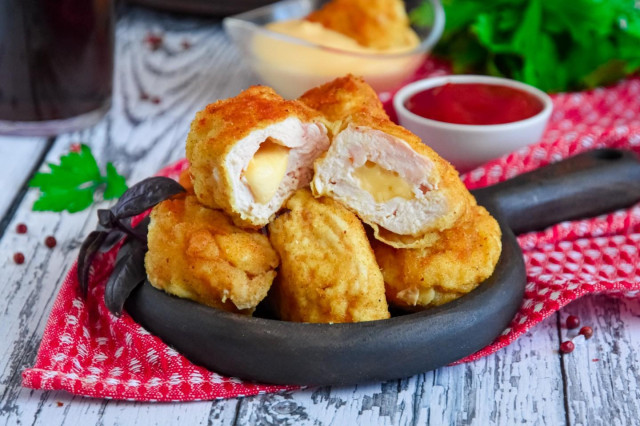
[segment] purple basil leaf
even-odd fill
[[[131,222],[131,218],[127,218],[120,220],[115,220],[113,223],[114,228],[106,228],[100,224],[98,226],[98,230],[103,230],[109,232],[109,235],[101,247],[101,252],[109,251],[113,246],[121,240],[123,236],[128,235],[141,241],[146,245],[147,241],[147,228],[150,220],[148,216],[143,218],[136,228],[132,228]]]
[[[125,302],[128,297],[135,287],[145,280],[146,276],[146,270],[144,264],[144,257],[147,251],[146,244],[146,240],[150,218],[146,216],[131,232],[138,236],[133,238],[129,237],[118,253],[116,260],[116,264],[112,273],[107,282],[105,290],[105,303],[108,309],[116,316],[120,316]],[[128,222],[130,227],[130,220],[124,220]]]
[[[99,249],[102,244],[107,237],[107,232],[101,231],[92,231],[86,238],[81,246],[78,258],[77,270],[78,278],[82,294],[85,298],[88,292],[90,268],[93,260]]]
[[[119,220],[140,214],[159,203],[175,195],[186,191],[179,183],[172,179],[164,177],[150,177],[136,184],[130,188],[122,195],[117,203],[111,210],[115,218]]]
[[[97,212],[99,225],[108,230],[113,228],[117,226],[117,222],[115,217],[112,211],[107,209],[99,209]]]
[[[109,231],[107,236],[99,248],[100,253],[105,253],[109,251],[123,239],[127,236],[127,233],[119,230],[113,230]]]
[[[148,228],[150,222],[150,218],[151,217],[147,216],[142,219],[140,223],[132,230],[131,229],[130,235],[142,242],[146,246],[147,242],[147,238]]]
[[[119,251],[115,267],[106,284],[105,293],[105,303],[110,312],[119,317],[121,315],[125,302],[133,290],[146,279],[146,272],[144,264],[144,260],[146,252],[146,246],[141,242],[135,239],[129,239]]]

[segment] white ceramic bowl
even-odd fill
[[[455,75],[423,79],[409,84],[398,91],[394,98],[393,103],[400,124],[421,138],[424,143],[450,162],[461,172],[465,172],[493,159],[540,140],[551,114],[553,105],[549,96],[537,88],[510,79],[473,75]],[[406,108],[405,103],[410,97],[419,92],[450,83],[475,83],[504,86],[522,90],[538,99],[542,102],[543,108],[539,113],[527,119],[503,124],[485,125],[476,125],[454,124],[428,119],[415,114]]]

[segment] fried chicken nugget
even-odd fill
[[[199,201],[207,207],[223,209],[239,227],[261,228],[268,223],[286,200],[296,189],[307,185],[313,174],[312,163],[330,144],[326,128],[320,121],[320,114],[298,101],[285,100],[268,87],[253,86],[233,98],[216,102],[197,113],[186,142],[186,155],[189,160],[194,189]]]
[[[310,90],[301,97],[300,101],[322,113],[325,117],[333,138],[332,147],[314,164],[315,174],[311,186],[315,196],[327,195],[334,198],[356,212],[361,219],[373,227],[376,238],[397,248],[415,248],[426,247],[436,242],[440,232],[450,227],[475,201],[459,178],[454,168],[427,146],[415,135],[390,120],[372,88],[360,78],[349,75]]]
[[[404,3],[400,0],[332,0],[321,8],[306,17],[308,21],[319,23],[325,27],[345,35],[355,40],[362,46],[384,50],[416,43],[417,35],[410,29],[408,17],[405,10]]]
[[[344,204],[374,229],[375,238],[397,248],[422,248],[434,243],[438,237],[438,233],[451,227],[475,201],[460,179],[456,170],[450,164],[422,142],[417,136],[386,118],[361,112],[357,112],[344,120],[341,130],[335,135],[328,151],[314,163],[315,174],[310,186],[315,196],[328,196]]]
[[[391,304],[412,310],[441,305],[451,301],[471,291],[492,274],[501,253],[501,233],[498,223],[483,207],[475,205],[451,228],[443,232],[437,242],[430,247],[419,249],[395,249],[385,244],[375,241],[373,247],[385,281],[387,298]]]
[[[298,99],[306,105],[320,112],[326,120],[325,125],[331,130],[332,134],[336,134],[343,129],[343,123],[355,114],[362,113],[385,119],[390,119],[376,93],[370,85],[365,82],[363,78],[349,74],[309,90]]]
[[[371,115],[388,118],[383,106],[376,93],[370,85],[365,82],[363,78],[349,74],[309,90],[300,96],[299,100],[311,108],[320,112],[330,121],[341,121],[354,114],[363,112]]]
[[[266,236],[257,231],[249,231],[237,228],[221,211],[213,210],[201,205],[193,194],[161,202],[152,211],[148,234],[148,251],[144,260],[148,278],[153,286],[174,295],[227,311],[251,314],[257,305],[266,295],[275,277],[279,259]]]
[[[273,221],[269,226],[271,242],[281,258],[281,268],[278,278],[274,284],[272,294],[281,319],[291,321],[321,323],[357,322],[389,318],[382,275],[376,261],[362,224],[355,215],[333,200],[326,198],[315,199],[308,189],[300,189],[288,200],[285,206],[288,210]]]

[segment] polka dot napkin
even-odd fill
[[[174,350],[136,324],[126,313],[119,319],[108,312],[103,302],[104,284],[116,258],[113,251],[94,261],[90,294],[85,301],[79,294],[75,264],[71,269],[56,299],[46,327],[35,365],[23,372],[23,386],[39,389],[62,389],[75,394],[97,397],[150,401],[183,401],[225,398],[296,388],[257,384],[223,376],[192,364]],[[603,293],[634,298],[640,289],[640,204],[630,208],[587,220],[561,223],[542,231],[521,235],[518,240],[523,249],[528,275],[525,295],[521,308],[509,326],[493,344],[458,362],[468,362],[490,354],[508,345],[536,324],[573,300],[591,293]],[[554,95],[554,114],[542,141],[487,164],[466,174],[463,179],[470,189],[493,184],[552,162],[598,147],[626,148],[640,153],[640,78],[620,82],[615,86],[586,92]],[[163,170],[159,174],[175,178],[187,165],[182,161]],[[431,64],[422,70],[423,74],[443,73],[442,69]]]

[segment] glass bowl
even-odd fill
[[[264,84],[272,87],[281,95],[288,98],[298,97],[308,89],[349,73],[363,77],[378,92],[390,90],[398,87],[411,76],[440,37],[444,27],[444,13],[439,0],[408,0],[404,2],[408,13],[424,4],[430,7],[431,24],[423,26],[411,26],[419,38],[420,43],[415,49],[400,53],[361,53],[324,46],[266,29],[265,25],[277,21],[300,19],[322,6],[327,0],[286,0],[224,19],[223,24],[228,34],[236,45],[241,49],[245,59]]]

